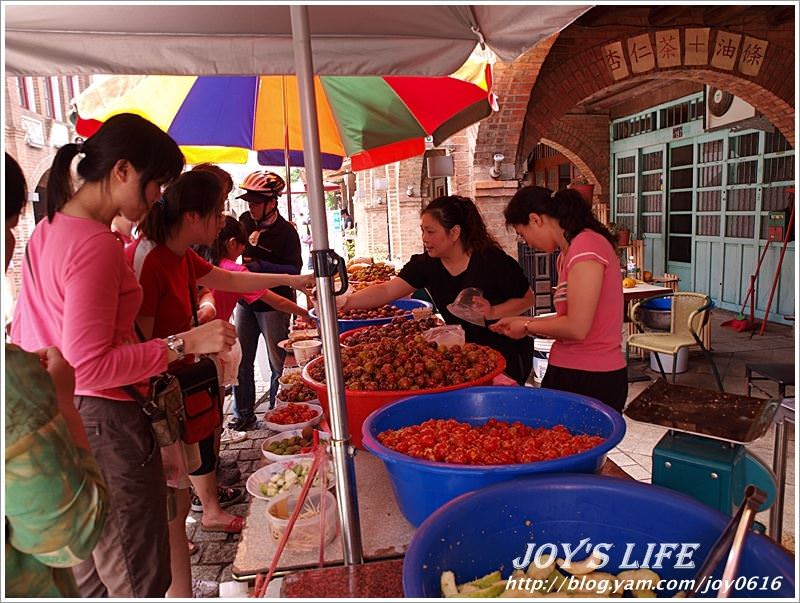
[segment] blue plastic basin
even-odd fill
[[[605,461],[606,453],[621,441],[625,433],[625,423],[618,412],[594,399],[560,391],[524,387],[486,386],[435,394],[428,394],[409,397],[375,411],[365,420],[362,431],[362,445],[384,461],[399,508],[411,524],[418,525],[443,504],[462,494],[496,483],[531,474],[560,472],[591,473],[598,471]],[[477,425],[485,423],[490,418],[511,422],[518,421],[533,427],[549,427],[562,424],[572,432],[606,437],[602,444],[586,452],[557,459],[523,464],[499,465],[457,465],[418,459],[388,449],[378,442],[377,435],[383,431],[417,424],[432,419],[452,419]]]
[[[660,298],[647,300],[642,303],[642,307],[652,310],[671,310],[671,297],[664,298]]]
[[[505,579],[512,573],[514,559],[525,555],[527,543],[535,543],[535,547],[548,543],[556,544],[559,557],[564,557],[563,542],[574,548],[586,537],[591,548],[603,542],[613,545],[604,551],[609,557],[608,564],[598,571],[618,574],[627,547],[632,547],[628,560],[644,563],[648,543],[656,543],[655,550],[663,543],[700,543],[692,558],[695,568],[676,567],[675,554],[664,560],[662,568],[650,567],[664,580],[693,578],[713,544],[730,518],[682,493],[630,480],[592,475],[563,474],[533,476],[495,485],[458,497],[436,511],[417,530],[404,557],[403,584],[405,597],[440,597],[440,574],[447,569],[453,571],[459,584],[499,569]],[[750,533],[747,538],[738,573],[744,588],[734,592],[737,597],[794,597],[794,558],[766,537]],[[660,596],[671,596],[679,589],[677,584],[658,592]],[[573,559],[580,560],[588,556],[586,548]],[[717,571],[720,577],[726,556]],[[746,588],[748,580],[755,588]]]
[[[362,327],[388,324],[396,317],[387,317],[381,318],[357,320],[337,320],[338,330],[340,334],[350,330]],[[411,319],[410,310],[418,308],[433,308],[432,304],[426,301],[408,298],[402,298],[389,303],[403,310],[409,310],[409,313],[402,318]],[[315,307],[308,312],[319,328],[319,320]]]

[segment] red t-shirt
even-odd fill
[[[190,285],[197,304],[197,288],[196,281],[210,272],[213,266],[198,255],[191,249],[187,249],[185,255],[177,255],[164,245],[157,245],[147,239],[139,239],[126,249],[126,255],[136,274],[143,291],[143,299],[139,315],[154,318],[152,338],[164,338],[170,335],[189,330],[192,326],[192,306],[190,300]]]
[[[554,297],[554,303],[557,315],[562,316],[567,314],[567,284],[569,272],[574,265],[583,261],[596,261],[604,267],[602,286],[593,321],[587,336],[581,341],[556,341],[551,348],[548,363],[560,367],[587,371],[606,372],[620,369],[626,366],[621,346],[624,302],[619,261],[610,242],[598,233],[588,229],[581,232],[573,238],[566,253],[559,256],[558,283]]]

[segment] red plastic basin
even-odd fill
[[[478,379],[459,384],[435,388],[412,390],[378,391],[345,390],[345,398],[347,409],[347,421],[351,440],[354,446],[362,449],[362,426],[367,417],[374,411],[401,399],[417,395],[452,391],[477,386],[491,384],[494,379],[503,372],[506,366],[505,360],[501,354],[491,349],[496,358],[496,369]],[[326,417],[330,418],[328,405],[327,390],[326,384],[317,381],[310,376],[309,370],[313,367],[324,361],[324,357],[318,357],[306,365],[301,374],[302,381],[316,392]]]

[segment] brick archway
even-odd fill
[[[794,123],[794,24],[770,27],[766,21],[718,23],[711,27],[710,46],[722,31],[765,40],[769,45],[761,68],[756,76],[746,76],[735,69],[727,70],[714,67],[709,63],[697,66],[656,67],[642,74],[629,76],[616,83],[607,67],[603,54],[604,46],[612,42],[624,43],[633,37],[647,34],[652,41],[657,33],[670,29],[682,30],[694,23],[703,23],[705,7],[696,7],[693,14],[685,15],[670,27],[652,27],[647,24],[646,7],[642,13],[629,12],[626,26],[592,27],[573,25],[534,48],[512,64],[497,65],[494,87],[502,109],[481,123],[475,153],[475,167],[489,166],[493,152],[500,151],[508,157],[516,157],[516,178],[521,177],[526,156],[538,142],[548,139],[567,156],[584,171],[584,165],[597,179],[597,184],[607,182],[607,154],[593,162],[592,152],[587,152],[563,122],[577,115],[567,113],[585,100],[620,83],[628,84],[651,79],[681,80],[707,84],[723,89],[751,104],[768,119],[794,147],[795,143]],[[520,114],[520,105],[523,101],[527,109]]]

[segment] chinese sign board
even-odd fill
[[[612,42],[603,46],[603,60],[613,79],[618,81],[634,74],[646,73],[656,68],[687,66],[710,66],[721,70],[736,71],[751,77],[757,76],[764,62],[768,45],[767,41],[736,33],[708,28],[693,28],[687,27],[640,34],[621,41]]]

